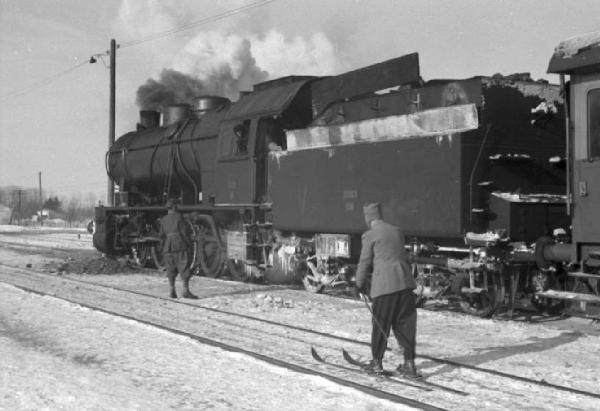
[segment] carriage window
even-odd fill
[[[588,134],[589,154],[589,158],[600,158],[600,89],[593,89],[588,94]]]

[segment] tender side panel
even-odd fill
[[[366,230],[361,207],[368,202],[380,202],[385,220],[403,227],[407,234],[416,234],[437,237],[455,237],[461,235],[460,168],[460,134],[450,138],[430,137],[387,142],[357,144],[325,149],[302,150],[271,159],[270,169],[272,173],[271,190],[273,197],[273,221],[275,228],[286,231],[341,232],[358,233]]]

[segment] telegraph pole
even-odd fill
[[[110,150],[115,141],[115,93],[116,71],[116,49],[117,47],[115,39],[111,39],[110,48],[110,89],[109,112],[109,134],[108,149]],[[108,177],[107,196],[107,204],[110,206],[114,206],[114,185],[110,177]]]
[[[39,174],[39,191],[40,211],[40,225],[43,226],[43,206],[42,187],[42,175],[41,171],[37,174]]]
[[[21,201],[23,192],[24,191],[20,189],[17,191],[18,197],[18,223],[19,227],[21,225],[22,211],[21,206],[22,202]]]

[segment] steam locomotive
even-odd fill
[[[490,316],[507,300],[511,309],[524,298],[537,308],[549,310],[580,304],[580,315],[595,315],[588,310],[600,301],[597,284],[600,273],[600,47],[593,36],[586,46],[562,52],[575,42],[561,43],[550,62],[549,72],[561,74],[561,86],[532,80],[527,73],[475,77],[462,80],[439,79],[425,82],[420,76],[418,54],[414,53],[332,77],[290,76],[254,85],[235,102],[216,96],[200,96],[192,106],[179,104],[159,112],[142,111],[137,130],[121,136],[106,154],[107,173],[116,185],[113,206],[95,208],[94,246],[108,255],[131,255],[141,264],[163,266],[157,220],[166,213],[165,200],[176,196],[194,239],[193,271],[213,278],[227,272],[236,280],[263,278],[271,282],[302,282],[308,290],[315,292],[351,285],[360,249],[360,235],[365,229],[362,204],[380,202],[384,219],[404,229],[421,300],[450,294],[458,298],[464,311],[480,316]]]

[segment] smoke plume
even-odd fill
[[[259,67],[253,55],[250,40],[237,35],[226,35],[216,32],[205,32],[198,35],[187,43],[176,56],[173,63],[174,68],[202,80],[211,93],[227,97],[234,100],[238,98],[239,92],[252,89],[253,84],[269,79],[270,75]]]
[[[261,34],[249,32],[242,27],[237,27],[240,31],[236,32],[234,27],[230,27],[227,33],[220,31],[208,31],[199,33],[185,43],[183,47],[177,44],[175,38],[170,39],[169,47],[161,47],[167,52],[155,55],[152,59],[156,64],[161,59],[169,58],[157,78],[149,78],[137,91],[136,102],[140,109],[159,110],[171,104],[192,103],[194,98],[199,95],[217,95],[227,97],[232,100],[238,100],[240,91],[251,91],[254,84],[271,79],[288,75],[333,75],[339,67],[334,47],[327,37],[322,33],[314,33],[307,37],[303,36],[286,37],[283,33],[273,29]],[[151,27],[155,24],[141,24],[147,21],[164,26],[184,19],[181,8],[177,9],[169,2],[150,1],[151,8],[140,15],[135,13],[141,6],[135,1],[128,6],[123,5],[121,9],[121,18],[124,23],[130,23],[129,32],[138,26]]]
[[[137,89],[136,103],[141,110],[151,110],[160,111],[164,108],[170,105],[182,103],[192,104],[196,96],[211,94],[215,92],[201,80],[172,69],[163,69],[158,80],[149,79],[141,86]]]

